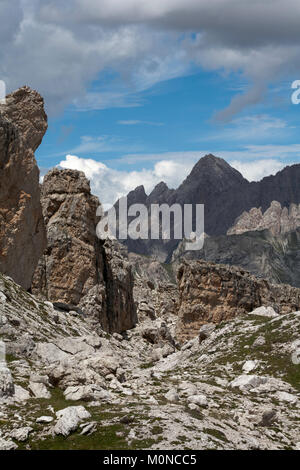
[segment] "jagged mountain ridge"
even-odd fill
[[[225,234],[235,221],[244,211],[248,211],[254,207],[261,207],[262,211],[266,210],[274,200],[278,201],[282,206],[289,207],[291,203],[300,204],[300,164],[288,166],[273,176],[268,176],[257,182],[250,182],[224,160],[209,154],[199,160],[188,176],[176,190],[168,188],[165,183],[159,183],[147,197],[143,185],[128,194],[128,205],[135,203],[141,203],[149,207],[154,203],[161,204],[166,203],[170,205],[177,203],[181,205],[186,204],[205,204],[205,233],[215,236]],[[141,254],[152,255],[161,261],[170,261],[172,253],[178,244],[178,240],[163,241],[159,240],[129,240],[124,242],[130,251]],[[118,203],[114,206],[118,208]]]

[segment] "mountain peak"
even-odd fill
[[[183,183],[182,186],[196,187],[203,186],[210,186],[213,191],[218,192],[243,183],[247,182],[239,172],[223,159],[215,156],[211,154],[206,155],[197,162],[189,175]]]

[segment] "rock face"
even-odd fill
[[[89,184],[83,173],[72,170],[64,170],[52,169],[44,178],[41,193],[41,198],[44,219],[47,230],[47,248],[39,263],[33,282],[33,292],[41,293],[51,300],[77,305],[84,295],[99,282],[103,282],[103,262],[99,245],[95,236],[96,212],[99,202],[97,198],[91,195]]]
[[[274,285],[265,280],[261,280],[238,268],[215,264],[202,261],[197,262],[185,263],[181,265],[178,271],[179,301],[179,320],[177,326],[177,338],[182,341],[195,337],[203,324],[211,322],[218,323],[224,320],[229,320],[239,315],[247,313],[262,305],[271,306],[280,314],[300,310],[300,289],[293,288],[287,285]]]
[[[163,182],[156,186],[150,195],[146,196],[143,187],[139,187],[129,193],[128,198],[128,204],[137,203],[145,204],[149,208],[152,203],[161,204],[166,203],[170,205],[176,203],[181,205],[188,204],[205,204],[205,232],[210,236],[225,235],[235,221],[244,211],[248,211],[255,207],[261,207],[261,211],[266,211],[274,200],[286,207],[300,203],[300,164],[287,167],[275,175],[264,178],[258,182],[248,182],[241,174],[222,159],[210,154],[205,156],[199,160],[183,183],[175,190],[168,188]],[[129,238],[125,243],[130,251],[146,255],[151,255],[161,262],[169,262],[178,244],[178,240],[133,240]]]
[[[26,289],[30,288],[32,276],[46,243],[45,232],[40,201],[39,172],[34,155],[35,151],[40,144],[47,128],[47,117],[44,110],[44,102],[39,94],[26,86],[7,96],[6,105],[0,105],[0,271],[11,277],[19,284]]]
[[[200,259],[216,263],[234,265],[246,270],[258,277],[264,278],[273,283],[282,283],[289,284],[295,287],[300,287],[300,227],[295,230],[274,236],[269,230],[262,230],[242,233],[238,235],[226,235],[206,237],[203,248],[198,251],[184,251],[184,244],[181,242],[173,256],[172,270],[176,273],[176,267],[178,268],[183,258],[187,260],[193,260]]]
[[[125,249],[118,250],[117,245],[112,242],[103,242],[96,237],[97,209],[100,204],[98,198],[91,195],[89,182],[83,173],[73,170],[65,170],[53,169],[45,176],[42,188],[42,203],[44,220],[46,225],[48,245],[46,250],[41,258],[33,279],[32,292],[38,295],[42,295],[52,301],[59,302],[70,305],[69,310],[74,306],[79,306],[95,324],[110,332],[120,332],[133,327],[136,321],[135,307],[133,299],[133,282],[130,264],[125,260]]]
[[[300,227],[300,204],[291,204],[289,208],[285,207],[282,208],[280,203],[273,200],[270,206],[263,214],[261,208],[253,208],[248,212],[245,211],[235,222],[234,226],[229,229],[227,233],[229,235],[236,235],[251,231],[269,230],[274,236],[290,232]]]

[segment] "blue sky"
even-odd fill
[[[239,170],[250,180],[256,180],[279,170],[285,165],[299,162],[298,156],[300,151],[299,138],[300,106],[293,105],[291,101],[291,88],[292,78],[270,87],[263,101],[248,107],[227,122],[217,120],[217,112],[224,109],[236,94],[244,92],[248,85],[238,74],[223,75],[219,73],[200,70],[194,70],[192,74],[164,81],[138,93],[126,91],[126,101],[121,93],[113,101],[107,100],[101,105],[97,102],[91,102],[87,105],[71,105],[60,115],[50,117],[48,131],[36,155],[42,174],[50,167],[66,161],[65,156],[70,155],[103,163],[109,168],[123,172],[151,170],[156,162],[164,160],[175,161],[181,164],[186,164],[186,169],[178,168],[181,173],[165,177],[170,186],[175,186],[184,179],[192,164],[206,153],[210,152],[225,159]],[[106,79],[92,84],[89,93],[101,93],[105,88]],[[70,166],[83,169],[78,161]],[[159,180],[155,178],[151,187]],[[138,177],[137,184],[143,182]],[[90,109],[95,106],[102,109]],[[104,203],[109,204],[108,198]]]
[[[276,173],[286,165],[299,162],[300,146],[298,142],[300,106],[291,103],[291,83],[300,78],[300,0],[209,0],[100,0],[1,0],[0,5],[1,28],[0,75],[9,92],[25,84],[38,90],[44,96],[49,120],[49,129],[36,155],[42,174],[55,165],[82,170],[91,181],[92,190],[106,206],[142,183],[148,193],[163,179],[171,188],[178,186],[198,160],[207,153],[213,153],[225,159],[250,180],[258,180],[267,175]]]

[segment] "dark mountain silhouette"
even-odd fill
[[[161,204],[166,203],[170,205],[177,203],[183,207],[184,204],[205,204],[205,232],[209,235],[214,236],[225,235],[236,219],[244,210],[248,211],[253,207],[261,207],[263,211],[268,208],[273,200],[280,202],[282,206],[288,207],[292,203],[300,203],[300,164],[288,166],[273,176],[266,177],[258,182],[249,182],[237,170],[233,168],[224,160],[209,154],[199,160],[188,176],[176,190],[168,188],[164,182],[159,183],[147,197],[142,185],[128,194],[128,204],[137,203],[142,203],[149,207],[153,203]],[[163,241],[159,240],[129,240],[124,241],[130,251],[146,255],[153,255],[161,261],[170,261],[173,252],[178,244],[178,240]]]

